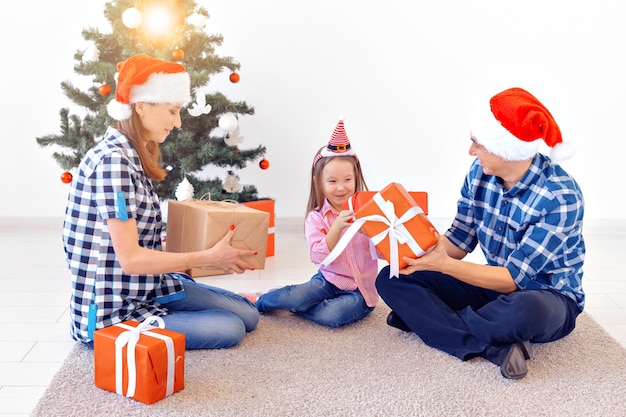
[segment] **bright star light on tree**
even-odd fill
[[[172,30],[174,21],[172,10],[163,5],[155,5],[147,8],[143,11],[144,26],[146,33],[155,36],[162,36],[167,34]]]

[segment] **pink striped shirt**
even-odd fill
[[[374,284],[378,271],[378,260],[371,257],[370,250],[370,239],[362,233],[357,233],[349,243],[346,248],[337,258],[334,262],[327,266],[321,266],[322,262],[330,252],[325,239],[328,231],[339,215],[325,199],[321,211],[312,211],[308,213],[305,222],[305,235],[309,248],[311,261],[318,267],[326,280],[343,290],[352,290],[359,289],[369,307],[374,307],[378,300],[378,294]]]

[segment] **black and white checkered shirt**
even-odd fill
[[[182,283],[168,275],[131,275],[124,273],[116,257],[106,221],[111,218],[125,220],[132,218],[136,220],[140,246],[161,251],[162,221],[159,200],[149,178],[145,177],[139,157],[126,137],[114,128],[108,128],[104,139],[85,155],[73,179],[68,197],[63,234],[65,253],[72,279],[73,292],[71,300],[70,313],[72,321],[71,334],[75,340],[86,342],[91,341],[94,330],[132,319],[142,320],[150,315],[162,315],[167,312],[159,303],[184,298]]]

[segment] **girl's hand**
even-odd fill
[[[332,226],[332,228],[338,228],[338,230],[342,230],[350,225],[354,220],[354,215],[353,211],[349,210],[344,210],[339,213],[339,214],[335,222]]]

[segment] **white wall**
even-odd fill
[[[586,196],[587,218],[603,219],[626,218],[620,206],[619,180],[623,158],[620,150],[625,136],[621,124],[625,110],[624,12],[619,0],[587,2],[531,0],[522,3],[493,0],[422,2],[411,1],[329,0],[199,0],[211,13],[207,31],[224,35],[224,43],[217,53],[232,56],[242,64],[239,84],[228,83],[226,74],[213,80],[211,85],[234,100],[244,100],[255,107],[256,115],[240,120],[244,148],[264,144],[271,167],[263,172],[255,164],[240,173],[242,183],[255,184],[262,195],[275,197],[277,217],[303,216],[307,199],[311,159],[316,149],[327,143],[340,113],[346,117],[346,131],[363,164],[370,189],[380,189],[391,181],[403,183],[408,189],[429,191],[431,217],[452,217],[464,173],[471,162],[467,124],[468,106],[476,92],[493,91],[516,85],[527,89],[545,103],[561,126],[565,139],[577,145],[578,155],[562,164],[577,178]],[[102,14],[104,0],[36,0],[15,11],[4,10],[0,17],[0,36],[5,40],[0,77],[3,129],[0,139],[0,216],[62,216],[68,186],[59,180],[62,170],[51,157],[52,149],[41,149],[34,138],[59,131],[58,110],[71,105],[60,90],[60,81],[75,78],[73,52],[84,45],[80,30],[91,25],[108,28]]]

